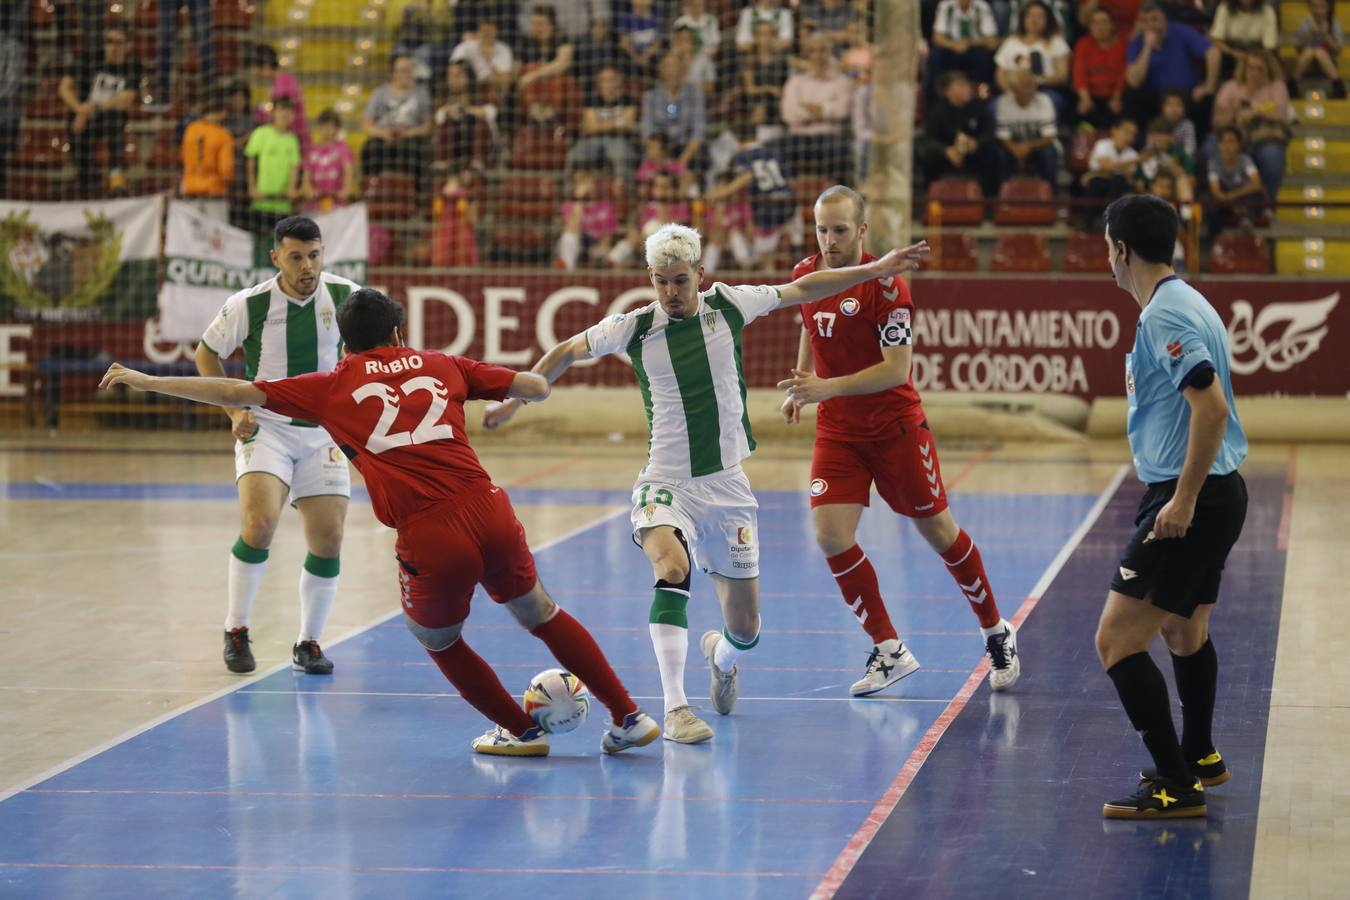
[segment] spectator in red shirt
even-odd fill
[[[1112,15],[1104,9],[1098,8],[1091,13],[1088,26],[1089,32],[1078,40],[1074,52],[1073,86],[1077,96],[1077,114],[1098,130],[1105,130],[1121,115],[1123,107],[1123,94],[1126,87],[1126,43],[1118,36]]]
[[[463,404],[468,399],[545,399],[551,389],[542,376],[405,346],[403,307],[378,291],[364,288],[353,293],[338,311],[338,327],[349,352],[332,371],[251,383],[228,378],[154,377],[113,364],[101,383],[104,390],[118,384],[222,406],[260,406],[322,425],[364,476],[377,519],[397,530],[396,552],[405,624],[464,699],[495,723],[493,730],[471,742],[475,752],[511,756],[547,756],[548,736],[505,689],[492,669],[461,636],[474,590],[479,583],[609,707],[612,721],[601,737],[606,754],[648,744],[660,736],[660,727],[635,705],[587,629],[554,603],[536,575],[533,558],[505,491],[493,484],[466,440]]]
[[[1098,9],[1103,9],[1113,18],[1117,35],[1126,42],[1132,37],[1143,0],[1079,0],[1077,17],[1079,24],[1089,29],[1092,14]]]

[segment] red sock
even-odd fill
[[[999,623],[1000,615],[978,549],[967,533],[962,530],[953,544],[941,555],[950,572],[977,615],[981,627],[988,628]]]
[[[877,576],[873,567],[860,547],[856,544],[844,552],[827,558],[827,562],[837,582],[845,601],[875,644],[888,640],[898,640],[898,635],[890,620],[880,592]]]
[[[578,677],[610,711],[613,723],[622,725],[624,717],[638,709],[611,667],[600,648],[586,628],[563,609],[559,608],[551,619],[532,630],[532,634],[544,642],[563,667]]]
[[[462,637],[448,648],[427,652],[463,698],[493,722],[518,736],[536,725],[512,695],[508,693],[491,667],[467,645]]]

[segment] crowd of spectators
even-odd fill
[[[116,190],[126,178],[115,160],[101,169],[97,145],[120,145],[133,107],[167,112],[174,41],[196,51],[199,90],[181,132],[182,177],[177,190],[207,212],[253,228],[297,209],[326,209],[357,199],[367,178],[389,174],[409,177],[419,198],[471,199],[487,173],[513,170],[513,149],[523,133],[564,145],[554,174],[565,198],[554,255],[559,265],[626,264],[651,210],[700,220],[742,264],[766,261],[774,242],[799,238],[783,216],[799,214],[790,189],[794,177],[856,183],[866,174],[872,3],[849,0],[523,0],[452,5],[453,17],[424,0],[403,6],[383,81],[345,122],[327,108],[310,124],[301,83],[267,44],[248,44],[241,72],[222,73],[212,56],[211,3],[159,0],[157,51],[144,62],[133,53],[126,27],[111,19],[89,25],[103,45],[93,52],[78,2],[69,4],[86,43],[58,84],[80,191],[87,196]],[[1294,115],[1290,95],[1310,83],[1343,97],[1338,61],[1344,39],[1330,0],[1310,0],[1308,17],[1290,37],[1296,54],[1287,71],[1275,54],[1281,36],[1272,0],[921,0],[923,41],[915,63],[922,94],[915,138],[916,167],[927,184],[952,175],[973,178],[990,199],[1009,178],[1035,178],[1082,199],[1075,207],[1089,216],[1124,191],[1161,188],[1179,200],[1209,198],[1212,225],[1249,222],[1279,192]],[[18,103],[4,101],[23,61],[11,29],[0,29],[0,165],[15,142]],[[249,109],[249,82],[267,96],[261,107]],[[364,138],[358,155],[345,140],[358,128]],[[181,6],[191,43],[177,33]],[[460,215],[477,206],[451,202]]]

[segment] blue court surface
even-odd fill
[[[1216,736],[1236,778],[1210,798],[1210,818],[1195,824],[1113,825],[1100,819],[1101,801],[1127,792],[1145,755],[1096,660],[1090,637],[1140,489],[1131,477],[1102,496],[965,493],[952,500],[959,521],[978,541],[1005,617],[1030,610],[1034,588],[1044,593],[1020,633],[1025,675],[1012,692],[994,697],[973,673],[983,658],[976,621],[941,562],[906,522],[875,506],[865,515],[859,537],[878,570],[893,618],[924,668],[878,697],[854,701],[847,694],[870,649],[815,548],[804,494],[761,492],[763,641],[741,661],[741,700],[730,718],[711,713],[697,636],[720,623],[711,582],[695,576],[687,686],[717,731],[713,743],[689,747],[662,742],[609,758],[599,751],[600,709],[579,731],[555,738],[548,760],[503,760],[474,755],[468,744],[488,723],[456,696],[396,616],[330,649],[338,671],[328,679],[277,671],[152,728],[0,803],[0,895],[31,897],[465,897],[472,896],[768,898],[822,896],[1246,897],[1283,569],[1276,538],[1284,472],[1250,473],[1251,514],[1231,566],[1214,636],[1222,667]],[[555,598],[592,630],[636,699],[660,718],[660,687],[646,626],[650,576],[643,554],[629,542],[624,493],[518,489],[515,502],[613,502],[617,514],[538,553],[540,575]],[[554,663],[543,646],[482,598],[464,634],[514,690]],[[217,486],[9,485],[7,497],[232,501],[234,494],[182,497],[175,490],[217,492]]]

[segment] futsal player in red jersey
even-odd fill
[[[505,491],[493,484],[466,439],[463,403],[471,399],[543,400],[551,391],[544,377],[403,345],[403,307],[377,290],[363,289],[353,292],[338,312],[339,330],[348,352],[333,370],[271,381],[251,382],[226,378],[154,377],[113,363],[99,386],[106,389],[118,384],[225,407],[257,406],[322,425],[363,474],[377,519],[398,531],[396,550],[405,623],[460,694],[497,726],[471,743],[475,751],[494,755],[547,756],[549,739],[460,635],[475,585],[481,583],[495,602],[501,603],[610,709],[613,721],[601,738],[607,754],[650,743],[661,734],[656,722],[637,708],[588,631],[550,598],[537,577],[532,556]]]
[[[818,402],[817,427],[811,470],[810,499],[816,539],[848,605],[874,643],[863,677],[851,686],[853,696],[872,695],[917,670],[919,663],[901,641],[889,618],[875,570],[856,541],[857,526],[874,482],[882,499],[897,513],[912,519],[923,538],[940,555],[977,616],[991,663],[990,687],[997,692],[1011,687],[1021,674],[1014,629],[1000,616],[978,548],[953,518],[941,478],[936,448],[919,396],[910,378],[914,305],[904,280],[890,278],[866,282],[830,298],[800,306],[804,327],[796,369],[779,385],[788,391],[782,408],[787,423],[798,423],[801,406]],[[857,265],[874,257],[861,251],[867,227],[863,198],[851,189],[837,184],[821,194],[814,207],[819,253],[796,264],[793,279],[820,269]]]

